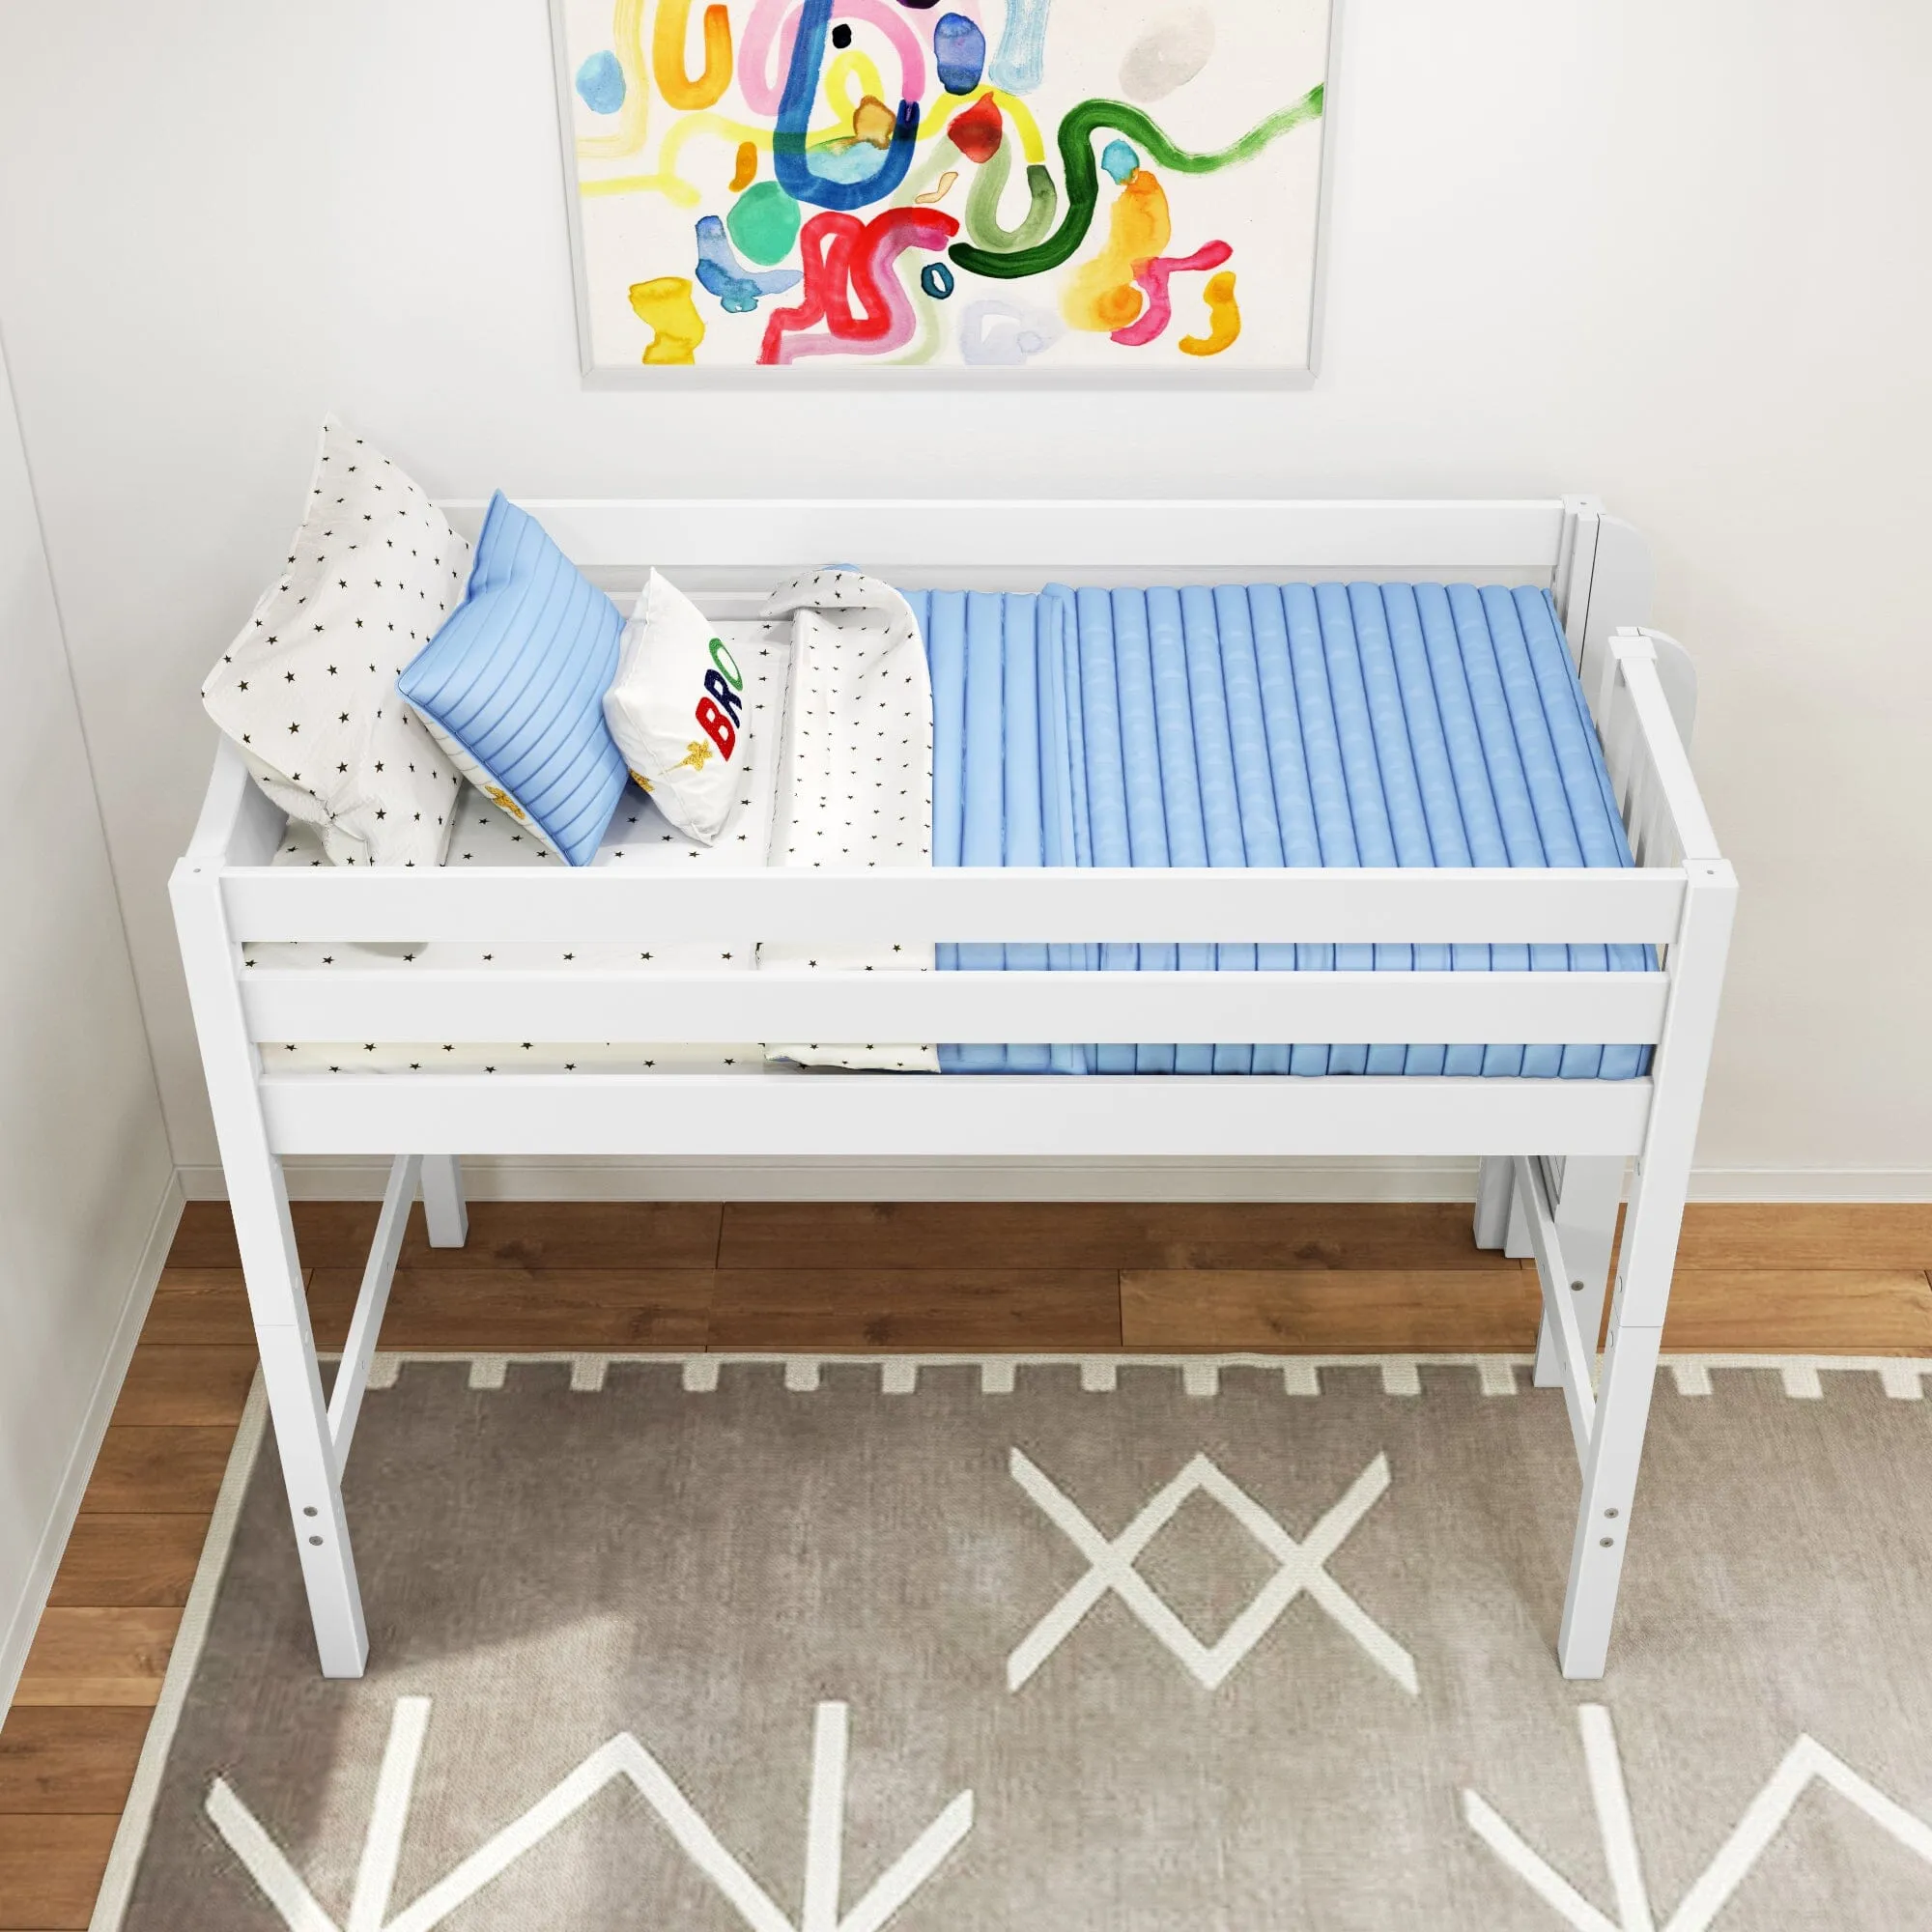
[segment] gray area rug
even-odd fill
[[[412,1932],[583,1927],[773,1932],[1454,1927],[1647,1932],[1932,1925],[1932,1418],[1918,1363],[1678,1359],[1662,1375],[1608,1678],[1569,1686],[1552,1662],[1577,1480],[1561,1401],[1510,1359],[878,1361],[605,1357],[380,1358],[350,1463],[350,1502],[374,1652],[362,1682],[318,1678],[277,1470],[252,1406],[95,1924],[127,1932]]]

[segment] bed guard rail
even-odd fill
[[[1638,862],[1632,869],[755,869],[677,874],[606,868],[318,869],[269,866],[281,821],[225,748],[195,841],[177,870],[176,895],[218,914],[224,944],[557,941],[559,969],[422,969],[405,962],[319,972],[260,957],[239,977],[251,1039],[737,1041],[758,1039],[1003,1041],[1017,1038],[1301,1039],[1657,1043],[1664,1026],[1672,961],[1693,887],[1731,884],[1660,677],[1654,635],[1628,630],[1611,637],[1601,705],[1608,772]],[[945,941],[1081,947],[1106,942],[1550,945],[1648,944],[1663,949],[1662,971],[1365,971],[1106,973],[1094,970],[938,974],[770,968],[759,970],[565,969],[572,946],[712,942],[736,952],[753,940],[789,945]]]

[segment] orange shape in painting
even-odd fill
[[[1205,287],[1204,294],[1209,313],[1209,331],[1207,337],[1182,336],[1176,345],[1182,354],[1198,356],[1216,355],[1227,349],[1240,335],[1241,320],[1235,294],[1236,278],[1234,271],[1225,270],[1212,276]]]
[[[684,70],[685,47],[691,0],[661,0],[655,20],[652,50],[653,68],[660,91],[670,106],[686,112],[710,107],[723,96],[732,77],[733,55],[728,10],[724,5],[707,5],[702,23],[704,68],[695,80]]]
[[[933,188],[914,196],[915,203],[919,205],[934,205],[944,200],[957,180],[956,170],[948,169],[942,173]]]
[[[1062,298],[1063,313],[1072,328],[1109,333],[1133,323],[1147,299],[1133,280],[1137,265],[1166,252],[1172,233],[1167,198],[1156,177],[1143,167],[1129,176],[1111,209],[1109,240],[1101,253],[1076,270]]]
[[[757,148],[751,140],[739,143],[736,153],[734,173],[729,184],[729,192],[738,192],[751,184],[755,177],[757,169]]]
[[[693,298],[693,282],[687,277],[664,276],[630,286],[629,298],[634,311],[653,331],[653,337],[642,353],[642,362],[648,365],[690,365],[696,362],[696,351],[705,335],[705,327]]]

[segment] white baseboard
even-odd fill
[[[0,1635],[0,1717],[9,1708],[84,1494],[187,1198],[179,1176],[170,1176],[157,1204],[138,1264],[128,1286],[110,1345],[90,1398],[84,1424],[64,1471],[55,1502],[16,1603],[7,1609],[4,1635]]]
[[[475,1200],[600,1200],[1262,1201],[1295,1202],[1473,1200],[1476,1167],[1474,1160],[1378,1161],[1131,1162],[1071,1159],[1040,1162],[800,1160],[739,1162],[695,1159],[584,1161],[475,1157],[462,1163],[467,1192]],[[1749,1202],[1932,1202],[1932,1170],[1711,1168],[1692,1174],[1693,1200]],[[290,1193],[297,1199],[381,1199],[389,1174],[387,1163],[310,1158],[288,1163]],[[222,1199],[226,1194],[218,1166],[195,1166],[180,1171],[187,1199]]]
[[[1907,1168],[1802,1169],[1715,1168],[1692,1171],[1689,1197],[1694,1201],[1755,1203],[1803,1202],[1863,1204],[1912,1204],[1932,1202],[1932,1170]]]

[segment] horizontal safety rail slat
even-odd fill
[[[382,1154],[398,1142],[434,1153],[596,1157],[690,1154],[694,1149],[729,1147],[734,1159],[786,1159],[835,1143],[840,1156],[888,1159],[1178,1157],[1239,1162],[1350,1151],[1367,1155],[1470,1157],[1549,1143],[1581,1154],[1630,1154],[1640,1147],[1653,1093],[1650,1081],[1389,1077],[1030,1076],[829,1073],[763,1069],[734,1074],[295,1074],[266,1077],[259,1088],[271,1145],[279,1154]],[[1258,1167],[1258,1192],[1271,1183]]]
[[[768,586],[784,568],[820,568],[828,556],[845,558],[869,571],[915,570],[924,577],[989,566],[1064,576],[1090,569],[1223,568],[1264,581],[1291,580],[1299,571],[1344,567],[1411,574],[1435,569],[1553,569],[1561,545],[1564,508],[1556,498],[1465,502],[1198,499],[1144,501],[810,499],[525,500],[561,548],[581,566],[753,570]],[[454,499],[440,505],[460,530],[473,536],[487,505],[479,499]]]
[[[500,867],[431,870],[251,867],[225,869],[221,889],[231,933],[242,941],[402,942],[551,940],[587,944],[680,940],[791,943],[947,941],[1017,943],[1095,942],[1591,944],[1667,941],[1675,933],[1686,888],[1678,869],[1084,869],[953,868],[901,871],[762,868],[676,871]]]
[[[1659,1038],[1668,980],[1662,973],[864,973],[444,970],[405,968],[250,969],[242,990],[250,1036],[257,1041],[610,1042],[1143,1040],[1163,1041],[1561,1042],[1651,1043]]]

